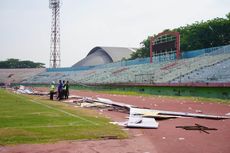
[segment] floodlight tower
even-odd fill
[[[60,67],[60,61],[61,63],[60,54],[60,19],[60,0],[49,0],[49,8],[52,9],[52,16],[51,33],[51,37],[50,54],[50,68],[55,68]]]

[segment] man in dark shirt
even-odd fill
[[[63,85],[61,80],[59,80],[58,89],[58,94],[57,99],[60,100],[61,100],[63,95],[62,94]]]
[[[67,81],[65,85],[65,91],[66,89],[65,94],[65,99],[68,99],[69,93],[69,81]]]

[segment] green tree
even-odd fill
[[[42,63],[36,63],[28,60],[22,61],[21,61],[18,59],[11,58],[5,61],[0,61],[0,68],[44,68],[44,65],[46,64]]]
[[[145,57],[149,57],[150,44],[150,40],[148,37],[147,39],[143,41],[140,43],[142,47],[136,50],[138,51],[134,52],[131,54],[131,58],[129,59],[133,59]]]
[[[199,49],[212,47],[230,44],[230,11],[227,15],[226,13],[226,18],[215,18],[211,20],[206,21],[196,22],[190,25],[183,26],[171,30],[169,29],[163,30],[166,31],[176,31],[180,33],[180,37],[181,51],[187,51]],[[149,57],[149,38],[148,38],[141,42],[141,48],[137,49],[137,51],[132,54],[130,59],[132,59],[144,57]]]
[[[194,50],[203,48],[207,48],[217,46],[226,45],[230,43],[230,19],[216,18],[215,19],[209,20],[205,22],[204,21],[193,23],[195,24],[184,26],[186,27],[181,27],[173,30],[180,32],[181,38],[181,50],[183,51]]]
[[[230,19],[230,11],[227,15],[226,13],[226,17],[228,18],[229,21]]]

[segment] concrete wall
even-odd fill
[[[98,90],[105,91],[131,91],[139,93],[154,95],[158,95],[175,96],[191,96],[198,97],[215,98],[226,99],[230,99],[230,87],[195,87],[177,86],[173,87],[163,86],[111,86],[107,85],[101,86],[82,86],[76,85],[78,86],[71,86],[72,89],[86,89],[95,90],[100,91]]]

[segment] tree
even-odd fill
[[[42,63],[35,63],[31,61],[27,60],[25,61],[21,61],[18,59],[11,58],[5,61],[0,61],[0,68],[44,68],[44,65],[46,64]]]
[[[131,56],[130,60],[131,59],[133,59],[145,57],[149,57],[150,44],[150,40],[148,37],[147,39],[143,41],[140,43],[142,46],[141,48],[137,49],[137,51],[132,53]]]
[[[230,20],[228,19],[218,18],[214,18],[216,19],[209,20],[205,22],[204,21],[193,23],[195,24],[184,26],[186,27],[181,27],[173,30],[180,32],[181,38],[181,50],[183,51],[194,50],[203,48],[207,48],[217,46],[226,45],[230,43]]]
[[[226,18],[215,18],[211,20],[206,21],[196,22],[190,25],[183,26],[171,30],[169,29],[163,30],[166,31],[176,31],[180,33],[180,37],[181,51],[187,51],[218,46],[230,44],[230,11],[226,16]],[[142,46],[141,48],[137,49],[137,51],[132,54],[130,59],[132,59],[144,57],[149,57],[149,38],[148,38],[141,42]]]
[[[230,11],[227,15],[226,13],[226,17],[228,18],[229,21],[230,19]]]

